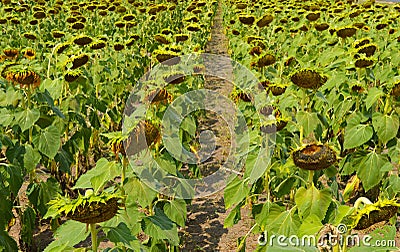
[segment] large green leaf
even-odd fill
[[[296,205],[298,206],[299,212],[299,216],[303,219],[307,218],[310,215],[314,215],[318,217],[321,222],[325,217],[325,215],[328,209],[332,199],[332,196],[329,189],[325,188],[320,191],[313,185],[308,190],[303,187],[299,188],[296,193],[295,198]]]
[[[266,227],[267,231],[271,231],[274,234],[279,235],[283,235],[288,236],[297,234],[299,228],[301,224],[301,221],[299,217],[294,211],[290,210],[278,213],[278,209],[274,208],[270,213],[269,218],[268,216],[267,221],[268,225]]]
[[[25,148],[26,153],[24,155],[24,165],[27,172],[28,173],[36,169],[37,164],[40,162],[41,157],[40,153],[36,150],[30,145],[26,145]]]
[[[319,216],[313,214],[311,215],[310,215],[302,221],[298,231],[298,236],[301,237],[308,235],[316,235],[323,226],[322,224]]]
[[[44,252],[48,252],[65,251],[70,250],[75,245],[84,240],[88,237],[89,232],[87,230],[86,224],[71,220],[69,220],[59,227],[55,233],[55,240],[47,246]]]
[[[84,174],[80,176],[73,189],[80,188],[93,188],[94,191],[97,192],[108,182],[114,178],[119,175],[122,169],[119,164],[114,161],[111,162],[104,158],[100,158],[97,162],[95,167]]]
[[[367,109],[371,108],[374,103],[383,95],[384,95],[384,92],[380,89],[376,87],[374,87],[370,89],[369,88],[367,98],[365,99],[366,107]]]
[[[61,136],[59,130],[56,126],[51,125],[43,130],[38,135],[33,138],[33,142],[36,148],[42,153],[48,157],[48,158],[53,159],[57,153],[60,147],[61,143]]]
[[[167,217],[178,224],[179,226],[184,227],[185,225],[187,212],[186,203],[184,200],[177,199],[169,201],[165,204],[163,209]]]
[[[145,233],[155,239],[162,240],[167,240],[173,245],[177,246],[179,243],[179,239],[178,232],[176,224],[171,221],[164,213],[161,209],[155,207],[155,215],[146,217],[142,221],[142,228]]]
[[[52,79],[45,79],[40,86],[40,91],[43,91],[47,90],[53,99],[59,99],[62,93],[63,85],[62,86],[63,81],[60,79],[50,80]]]
[[[131,232],[126,224],[121,222],[117,227],[111,227],[107,233],[107,238],[112,242],[116,244],[122,243],[125,247],[129,248],[135,251],[139,251],[140,249],[140,243],[137,239]]]
[[[31,207],[27,207],[29,208],[26,208],[22,216],[21,222],[22,226],[21,231],[21,238],[24,242],[28,244],[32,244],[33,234],[35,227],[36,218],[36,214],[34,210]]]
[[[127,196],[127,200],[132,200],[136,201],[141,205],[139,206],[145,207],[149,206],[152,201],[153,201],[157,194],[157,192],[150,188],[139,180],[135,178],[130,178],[126,184],[124,186],[125,190],[128,194]]]
[[[17,113],[15,115],[16,122],[20,127],[22,131],[23,132],[28,129],[31,128],[40,117],[40,112],[38,109],[34,108],[32,109],[27,109]]]
[[[1,114],[0,121],[0,125],[4,126],[5,127],[10,126],[14,119],[14,115],[12,111],[5,109],[7,108],[3,108],[1,109],[0,110],[0,116]]]
[[[317,113],[312,113],[303,111],[299,111],[296,115],[296,119],[299,125],[303,127],[303,132],[305,136],[307,136],[315,130],[320,123]]]
[[[375,152],[371,152],[366,156],[364,157],[357,167],[357,175],[362,182],[364,189],[367,191],[376,185],[381,181],[384,172],[381,167],[385,167],[388,163],[390,166],[390,164],[386,156],[384,156]]]
[[[379,138],[384,144],[395,137],[396,137],[398,129],[399,129],[399,120],[398,116],[394,114],[390,115],[384,115],[381,113],[377,112],[373,114],[372,121],[373,126]]]
[[[236,178],[231,181],[227,186],[225,189],[224,194],[225,205],[226,209],[230,208],[234,205],[239,203],[246,198],[246,197],[250,191],[251,188],[247,185],[246,180],[242,180],[236,177]]]
[[[373,135],[373,129],[370,125],[366,124],[359,124],[359,125],[352,127],[346,127],[345,132],[344,148],[347,149],[351,149],[359,146],[365,143],[371,139]]]

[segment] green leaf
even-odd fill
[[[303,111],[299,111],[296,115],[296,120],[300,127],[301,126],[302,126],[304,131],[303,131],[305,136],[307,136],[315,130],[320,123],[317,113],[311,113]]]
[[[237,177],[234,178],[226,187],[224,192],[225,208],[228,209],[234,205],[239,203],[246,198],[246,197],[250,191],[251,188],[248,186],[245,180],[242,180]]]
[[[359,177],[362,182],[364,188],[367,192],[369,190],[380,182],[384,173],[382,170],[382,166],[383,167],[389,162],[386,157],[375,152],[370,152],[368,155],[363,158],[357,167],[357,176]]]
[[[120,174],[122,169],[119,164],[114,161],[110,162],[105,158],[100,158],[97,162],[95,167],[84,174],[80,176],[73,189],[82,188],[92,188],[96,192],[100,191],[106,183],[113,179]]]
[[[37,150],[33,149],[31,145],[26,145],[25,148],[26,153],[24,155],[24,165],[27,172],[28,173],[36,169],[37,164],[40,162],[41,156],[39,152]]]
[[[157,163],[161,169],[171,174],[176,176],[177,174],[177,169],[175,161],[168,152],[166,152],[159,156],[154,158]]]
[[[370,125],[364,124],[359,124],[359,125],[352,127],[346,127],[345,132],[344,148],[347,149],[351,149],[359,146],[365,143],[371,139],[373,135],[373,129]]]
[[[368,90],[368,94],[365,100],[366,104],[366,108],[367,110],[372,107],[373,104],[378,101],[379,98],[383,95],[384,95],[384,92],[380,89],[376,87],[372,87],[372,88]]]
[[[224,228],[228,228],[233,226],[234,225],[238,223],[241,218],[241,213],[240,208],[241,210],[241,206],[240,204],[236,206],[229,212],[229,213],[227,217],[225,218],[224,223]]]
[[[313,214],[311,215],[310,215],[302,221],[298,231],[298,236],[301,237],[308,235],[316,235],[323,226],[319,217],[319,216]]]
[[[396,238],[396,226],[391,226],[386,225],[376,229],[367,235],[371,238],[369,239],[360,239],[360,246],[355,246],[349,249],[349,252],[381,252],[394,251],[398,251],[398,247],[396,247],[395,236]],[[388,246],[390,242],[392,246]]]
[[[325,215],[328,209],[332,199],[332,196],[329,189],[325,188],[320,191],[313,186],[307,190],[303,187],[299,188],[296,193],[295,198],[296,205],[298,206],[299,212],[299,216],[304,219],[310,215],[314,215],[318,217],[321,222],[325,217]]]
[[[62,93],[63,85],[62,86],[63,81],[60,79],[50,80],[52,79],[45,79],[41,84],[39,89],[43,92],[46,90],[47,90],[53,99],[58,99],[60,98]]]
[[[59,227],[55,233],[55,240],[48,245],[45,249],[44,252],[66,251],[67,247],[69,249],[80,242],[84,240],[88,237],[89,232],[87,231],[86,224],[77,221],[69,220]]]
[[[278,212],[270,212],[270,214],[267,220],[268,225],[266,227],[267,231],[271,231],[273,233],[277,235],[283,235],[288,236],[297,234],[298,230],[299,226],[300,228],[301,222],[299,216],[292,211],[291,210],[287,210],[278,214]],[[273,209],[276,210],[278,209]]]
[[[273,220],[273,219],[278,217],[283,211],[282,207],[274,203],[267,201],[267,202],[263,204],[260,212],[258,213],[254,213],[255,217],[255,220],[258,225],[263,228],[266,226],[273,228],[270,224],[269,221]],[[278,228],[280,227],[275,227]]]
[[[6,109],[7,108],[4,108],[0,109],[0,116],[1,114],[0,121],[0,125],[6,127],[12,124],[13,120],[14,120],[14,116],[13,112]]]
[[[32,244],[33,233],[35,229],[36,214],[34,210],[30,207],[27,207],[23,213],[22,218],[22,220],[21,237],[24,242],[28,244]]]
[[[135,251],[139,251],[140,249],[140,243],[137,239],[131,232],[126,224],[121,222],[117,227],[112,227],[107,233],[107,238],[112,242],[116,244],[122,243],[125,247],[129,248]]]
[[[0,230],[0,251],[8,252],[11,251],[18,251],[18,247],[16,241],[12,238],[9,235],[6,231],[2,230]]]
[[[398,116],[394,114],[390,115],[384,115],[378,112],[377,112],[373,114],[372,121],[373,126],[380,140],[385,144],[390,140],[396,137],[398,129],[399,129],[399,120]]]
[[[149,206],[152,201],[153,201],[157,194],[157,192],[150,188],[139,180],[135,178],[130,178],[126,184],[124,185],[125,191],[130,193],[127,196],[127,200],[132,200],[136,201],[141,205],[139,206],[145,207]]]
[[[22,111],[15,114],[15,118],[16,122],[20,127],[22,131],[23,132],[28,129],[32,127],[38,120],[40,117],[40,112],[38,109],[34,108],[32,109],[27,109]]]
[[[145,233],[151,237],[155,239],[163,240],[167,240],[173,245],[177,246],[179,243],[179,239],[178,232],[176,224],[171,221],[164,213],[163,211],[156,207],[155,210],[155,215],[146,217],[142,221],[142,228]]]
[[[192,137],[194,137],[196,133],[196,123],[193,116],[188,116],[183,119],[181,124],[181,128],[185,131]]]
[[[167,217],[178,224],[179,226],[184,227],[185,225],[187,213],[186,202],[180,199],[177,199],[169,201],[165,204],[163,209]]]
[[[33,142],[36,148],[42,153],[48,157],[48,158],[53,159],[57,153],[60,147],[61,143],[61,136],[59,131],[57,127],[52,125],[41,131],[38,135],[33,138]]]

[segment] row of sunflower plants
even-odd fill
[[[276,118],[261,125],[248,119],[249,126],[258,127],[267,134],[276,134],[274,152],[265,173],[259,175],[256,180],[249,178],[250,172],[245,172],[242,177],[231,182],[225,192],[225,203],[227,208],[233,208],[224,226],[233,226],[240,218],[240,207],[250,205],[255,222],[251,232],[258,234],[266,233],[275,235],[296,236],[314,235],[320,242],[328,233],[335,234],[336,227],[346,228],[341,230],[343,237],[349,236],[380,222],[388,225],[375,226],[376,230],[371,233],[374,241],[378,239],[394,240],[396,233],[396,217],[399,205],[400,180],[398,172],[400,162],[399,117],[400,87],[399,70],[400,25],[398,21],[400,4],[381,4],[370,1],[360,4],[342,1],[227,1],[224,7],[224,27],[229,40],[230,55],[236,61],[249,68],[259,80],[265,94],[272,102],[260,112],[253,108],[251,93],[236,88],[232,95],[241,106],[247,106],[254,114],[267,112]],[[357,246],[325,242],[326,248],[337,251],[358,250]],[[238,240],[239,251],[245,246],[246,236]],[[316,242],[309,247],[303,247],[308,251],[317,251]],[[258,246],[259,252],[271,248],[267,240],[267,245]],[[253,163],[251,157],[245,164],[250,167]],[[375,248],[363,247],[370,252]],[[237,192],[234,197],[230,197],[233,191]],[[397,250],[393,246],[387,250]]]
[[[180,69],[172,69],[181,56],[193,51],[202,52],[208,39],[216,2],[206,1],[137,1],[133,0],[121,1],[44,1],[40,0],[19,2],[2,0],[0,26],[4,36],[0,43],[1,52],[0,107],[1,114],[0,125],[0,189],[1,229],[0,250],[10,251],[25,250],[65,251],[74,249],[91,234],[92,251],[97,251],[100,242],[106,238],[114,244],[113,251],[151,250],[156,251],[176,251],[179,246],[178,228],[184,226],[186,217],[186,201],[160,195],[147,186],[129,166],[129,157],[122,142],[129,140],[134,148],[128,150],[130,155],[149,152],[164,163],[170,173],[178,176],[182,163],[167,155],[161,140],[159,126],[164,112],[173,99],[188,91],[201,87],[203,81],[201,64],[191,67],[192,76],[185,76]],[[123,130],[125,104],[131,94],[141,82],[139,101],[149,107],[142,120],[131,121],[131,138]],[[35,248],[33,237],[42,224],[54,230],[53,241],[45,248]],[[180,132],[183,145],[190,145],[196,128],[193,118],[185,121]],[[8,232],[16,221],[20,222],[21,228],[18,237],[11,237]],[[157,67],[157,75],[151,80],[141,77]],[[135,136],[144,134],[149,148],[143,147]],[[171,58],[170,63],[160,64]]]

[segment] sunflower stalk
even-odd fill
[[[97,236],[98,230],[96,228],[96,224],[94,223],[90,223],[92,224],[89,224],[91,234],[92,246],[92,250],[93,252],[97,252],[98,250],[97,240]]]

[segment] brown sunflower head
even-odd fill
[[[93,39],[90,37],[86,35],[81,35],[73,39],[73,43],[74,43],[80,46],[84,46],[89,44],[93,42]]]
[[[158,42],[162,44],[169,44],[172,42],[163,34],[156,34],[154,37],[154,39]]]
[[[171,66],[179,63],[181,59],[180,60],[179,54],[172,51],[160,50],[155,50],[154,53],[156,56],[157,61],[162,64]]]
[[[249,52],[250,55],[255,56],[257,55],[258,57],[262,52],[262,48],[259,46],[254,46],[254,48],[253,46]]]
[[[309,170],[320,170],[325,169],[332,165],[336,162],[336,153],[332,148],[327,145],[319,144],[313,143],[315,144],[309,144],[293,152],[292,157],[293,155],[293,160],[296,166],[302,169]]]
[[[53,31],[52,32],[52,36],[55,38],[61,38],[65,36],[65,33],[60,31],[55,30]]]
[[[70,59],[67,63],[72,62],[72,65],[71,70],[76,69],[84,65],[88,62],[89,58],[90,57],[86,54],[82,54],[71,58]]]
[[[370,56],[374,55],[374,54],[377,49],[377,45],[373,44],[366,44],[362,46],[357,49],[357,53],[360,54],[365,54],[366,57],[370,57]]]
[[[73,69],[75,70],[67,70],[64,75],[64,77],[65,81],[70,82],[72,82],[78,79],[82,74],[82,70],[78,69]]]
[[[257,62],[257,66],[261,68],[264,67],[271,65],[273,65],[276,61],[276,57],[273,55],[269,53],[266,53],[260,57]]]
[[[36,40],[37,39],[36,35],[35,35],[31,33],[24,33],[23,36],[28,39],[32,40]]]
[[[398,82],[395,84],[394,85],[391,90],[391,95],[397,98],[400,97],[400,82]]]
[[[320,74],[317,71],[309,69],[303,69],[296,72],[291,76],[291,80],[296,86],[304,88],[313,89],[317,89],[323,85],[324,85],[327,80],[327,77]]]
[[[315,24],[314,26],[317,31],[323,31],[328,29],[329,28],[329,24],[325,23],[320,23],[322,24]]]
[[[42,11],[38,11],[34,13],[33,16],[34,18],[38,19],[42,19],[46,17],[46,13]]]
[[[310,21],[315,21],[319,19],[320,17],[320,12],[310,12],[312,13],[308,13],[306,16],[306,19]]]
[[[159,103],[165,104],[168,102],[172,101],[172,96],[166,89],[163,89],[159,90],[154,90],[149,93],[145,98],[146,101],[153,105],[154,105],[161,104]]]
[[[264,27],[268,25],[273,21],[274,17],[272,15],[266,14],[268,15],[265,15],[259,19],[256,23],[256,25],[260,28]]]
[[[353,47],[356,48],[356,49],[368,44],[371,43],[371,39],[369,38],[365,38],[358,40],[353,43]]]
[[[357,29],[354,27],[342,27],[344,28],[340,28],[336,30],[336,35],[341,38],[344,39],[348,37],[352,37],[356,33]]]
[[[358,68],[366,68],[372,66],[374,63],[374,59],[370,57],[360,56],[358,56],[355,62],[355,67]]]
[[[22,70],[14,73],[14,78],[13,80],[14,82],[19,84],[21,88],[37,88],[40,84],[40,77],[36,72],[29,70]]]
[[[176,34],[174,35],[176,42],[183,42],[189,39],[189,35],[185,34]]]
[[[114,46],[114,50],[116,51],[120,51],[124,49],[125,48],[124,44],[120,43],[115,43]]]
[[[248,25],[252,25],[255,21],[255,17],[252,15],[242,14],[240,15],[239,16],[239,21],[243,24]]]
[[[18,57],[19,53],[18,49],[4,49],[3,51],[4,55],[8,58],[7,59],[11,60],[15,60]]]
[[[78,22],[73,23],[71,27],[72,29],[79,30],[83,29],[85,27],[84,23],[78,21]]]
[[[186,78],[185,74],[180,72],[175,72],[177,73],[169,73],[167,74],[163,77],[165,82],[168,84],[179,84],[185,81],[186,79]]]
[[[32,60],[36,57],[36,53],[35,50],[34,50],[30,48],[29,48],[27,49],[26,49],[23,51],[24,57],[30,60]]]

